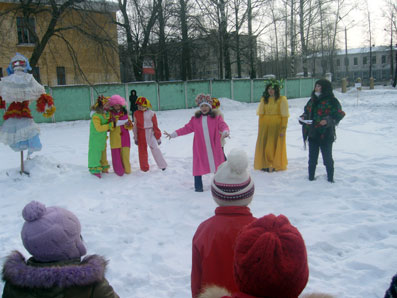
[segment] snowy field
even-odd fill
[[[51,124],[40,124],[43,149],[33,155],[33,159],[26,162],[26,169],[31,172],[31,177],[19,176],[20,155],[0,143],[0,219],[0,255],[2,264],[6,255],[16,249],[29,256],[21,243],[20,231],[23,224],[22,209],[30,200],[39,200],[48,206],[57,205],[67,208],[76,214],[82,223],[82,232],[89,254],[100,254],[110,260],[106,277],[121,298],[190,298],[191,239],[199,223],[213,215],[216,205],[211,197],[210,186],[212,175],[204,176],[204,193],[197,193],[193,191],[192,162],[192,135],[163,141],[160,147],[169,165],[165,173],[156,167],[149,152],[151,171],[144,173],[139,170],[137,148],[134,144],[131,151],[132,174],[119,177],[110,172],[100,179],[88,174],[87,163],[89,120]],[[301,128],[297,120],[308,98],[289,100],[290,117],[287,135],[288,171],[268,173],[252,170],[257,132],[256,104],[239,103],[228,99],[221,99],[221,109],[231,130],[231,137],[225,147],[226,154],[233,148],[242,148],[248,153],[256,191],[250,207],[256,218],[269,213],[286,215],[302,234],[307,246],[310,272],[309,282],[304,292],[322,291],[343,298],[363,298],[382,297],[392,277],[397,271],[397,90],[386,88],[360,91],[359,98],[355,89],[345,94],[335,92],[346,114],[337,129],[337,139],[334,144],[335,184],[327,183],[325,169],[320,156],[315,181],[311,182],[307,179],[307,152],[303,148]],[[187,123],[195,109],[157,112],[160,129],[171,132]],[[1,293],[4,284],[0,282]]]

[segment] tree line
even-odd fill
[[[170,72],[177,73],[172,79],[188,80],[193,79],[192,61],[198,57],[206,60],[208,53],[204,53],[204,46],[210,44],[214,49],[212,55],[216,62],[219,73],[219,79],[230,79],[234,76],[241,77],[242,62],[249,64],[249,76],[253,78],[270,72],[279,77],[290,77],[296,74],[296,62],[300,59],[305,77],[313,70],[309,69],[307,57],[321,60],[321,74],[334,71],[333,59],[344,30],[354,25],[348,15],[358,8],[357,2],[345,0],[119,0],[110,3],[118,8],[117,14],[107,14],[110,22],[117,24],[118,32],[117,41],[103,30],[103,24],[97,23],[90,10],[97,10],[98,1],[68,0],[64,1],[48,0],[44,2],[36,0],[17,0],[13,8],[0,14],[0,19],[8,14],[22,15],[29,31],[35,38],[35,45],[30,60],[32,67],[36,65],[41,55],[51,39],[56,39],[67,44],[74,62],[76,70],[79,71],[79,58],[70,39],[63,32],[74,30],[96,42],[100,48],[107,47],[119,51],[121,62],[130,65],[130,80],[140,81],[144,79],[142,68],[145,59],[149,58],[154,61],[156,70],[156,80],[166,81],[171,79]],[[29,27],[29,18],[45,13],[49,17],[46,26],[39,31]],[[385,17],[390,18],[391,28],[395,28],[396,0],[386,0],[385,5]],[[63,23],[64,16],[72,9],[79,12],[80,17],[75,24]],[[106,64],[106,57],[102,56],[98,61]],[[232,65],[236,66],[237,72],[232,74]],[[205,45],[195,42],[200,39],[205,41]],[[101,8],[100,12],[106,15],[106,9]],[[369,28],[371,20],[367,10]],[[245,35],[244,43],[240,40]]]

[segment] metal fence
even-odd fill
[[[86,85],[68,86],[62,86],[46,88],[46,91],[53,96],[56,108],[56,112],[52,118],[45,118],[35,110],[33,102],[31,105],[32,114],[34,119],[37,123],[82,120],[86,120],[90,119],[90,106],[95,102],[98,95],[110,96],[114,94],[118,94],[126,98],[127,105],[129,105],[129,97],[131,90],[136,90],[138,96],[144,96],[150,100],[155,111],[191,108],[195,106],[195,98],[198,93],[206,93],[219,98],[223,97],[242,102],[252,103],[259,102],[265,87],[263,79],[234,79],[232,80],[208,80],[186,81],[164,82],[137,82],[118,84],[103,84],[91,86]],[[299,79],[289,79],[284,81],[284,87],[280,93],[290,99],[310,96],[314,86],[315,78],[301,78]],[[0,110],[0,125],[3,121],[4,110]]]

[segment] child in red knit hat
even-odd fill
[[[234,277],[239,290],[232,294],[225,289],[214,287],[207,288],[198,298],[253,298],[257,297],[276,298],[297,298],[306,286],[309,277],[309,273],[306,249],[304,241],[300,233],[297,228],[291,225],[287,217],[283,215],[276,216],[271,213],[251,223],[243,228],[236,240],[234,254]],[[316,298],[333,298],[327,294],[313,293],[305,297]]]
[[[228,156],[228,160],[220,165],[212,181],[211,190],[213,198],[218,206],[215,210],[215,215],[201,223],[194,236],[192,243],[192,260],[191,285],[192,297],[196,298],[203,289],[209,285],[215,284],[223,287],[231,291],[237,291],[238,288],[234,280],[233,273],[234,244],[237,236],[242,228],[255,220],[248,206],[252,199],[254,194],[254,183],[248,171],[248,156],[243,150],[233,149]]]

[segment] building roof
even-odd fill
[[[361,47],[363,48],[359,48],[347,49],[347,54],[359,54],[370,53],[370,48],[368,47]],[[381,52],[390,51],[390,46],[375,46],[373,47],[372,48],[372,53],[377,52]],[[344,49],[340,49],[335,52],[335,55],[344,55],[346,54]],[[393,50],[397,50],[397,46],[393,46]]]

